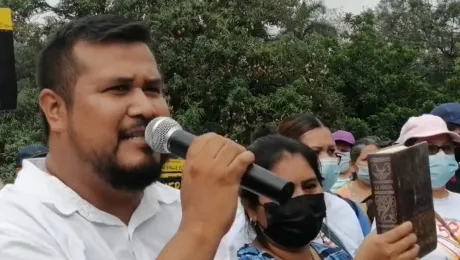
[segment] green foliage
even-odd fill
[[[89,15],[108,13],[120,14],[144,21],[150,26],[154,40],[151,46],[167,83],[167,97],[175,118],[189,130],[198,134],[210,131],[225,134],[243,144],[247,144],[253,130],[263,123],[276,122],[295,113],[312,113],[333,129],[346,129],[353,132],[357,138],[369,135],[378,135],[383,138],[396,139],[403,123],[411,116],[430,111],[438,103],[458,100],[460,96],[460,61],[455,64],[458,54],[459,31],[451,28],[458,28],[460,7],[458,3],[446,0],[436,7],[423,0],[402,1],[382,0],[378,8],[357,15],[347,14],[333,25],[321,16],[328,10],[319,1],[277,0],[240,0],[218,1],[186,0],[131,0],[117,1],[95,0],[61,0],[57,6],[49,6],[45,0],[0,0],[0,6],[13,8],[15,18],[16,62],[20,94],[18,110],[0,113],[0,177],[10,182],[14,177],[13,164],[17,151],[23,146],[44,141],[37,101],[38,92],[34,80],[34,59],[50,31],[67,20]]]

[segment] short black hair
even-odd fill
[[[73,48],[77,42],[84,41],[92,43],[111,43],[115,42],[130,43],[140,42],[148,44],[151,38],[149,28],[143,23],[120,16],[108,14],[104,15],[90,16],[77,19],[65,24],[56,30],[48,39],[45,45],[39,54],[36,69],[36,82],[40,90],[49,89],[53,91],[61,97],[68,105],[72,105],[72,99],[73,87],[81,69],[78,65],[72,54]],[[49,125],[43,113],[42,118],[46,137],[49,138]]]

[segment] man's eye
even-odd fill
[[[130,90],[130,86],[126,85],[117,85],[119,86],[114,86],[108,89],[110,91],[122,92],[126,92]]]

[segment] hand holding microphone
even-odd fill
[[[157,152],[167,154],[171,153],[180,157],[188,159],[187,151],[194,141],[195,136],[183,130],[179,124],[171,118],[165,117],[159,117],[151,121],[148,125],[145,132],[145,137],[146,141],[153,150]],[[250,164],[247,169],[241,180],[241,187],[258,195],[264,196],[280,204],[284,203],[291,198],[294,190],[294,183],[286,181],[269,171],[257,165]],[[201,152],[206,152],[204,148]]]
[[[252,153],[233,141],[213,133],[207,134],[197,137],[183,130],[177,122],[170,118],[162,117],[151,121],[147,127],[145,137],[148,144],[154,151],[162,153],[171,153],[186,159],[185,167],[182,175],[181,194],[183,210],[183,222],[180,228],[187,229],[199,229],[214,232],[213,236],[222,236],[227,232],[234,220],[238,197],[238,191],[240,187],[269,198],[276,202],[282,203],[291,198],[294,188],[294,184],[283,180],[269,171],[253,164],[254,158]]]
[[[224,236],[230,228],[234,220],[238,202],[238,192],[242,176],[254,160],[254,155],[243,147],[228,139],[213,133],[210,133],[197,137],[189,148],[186,158],[185,168],[182,176],[181,195],[183,215],[183,221],[181,225],[185,228],[190,227],[199,228],[200,226],[205,230],[211,231],[215,236]]]
[[[261,195],[272,199],[277,202],[283,202],[291,198],[295,184],[287,182],[270,172],[254,164],[254,155],[242,146],[224,137],[211,133],[197,137],[183,130],[178,123],[170,118],[163,117],[154,119],[149,123],[145,132],[145,138],[150,147],[155,151],[161,153],[171,153],[186,159],[185,166],[182,176],[181,192],[182,206],[182,221],[177,236],[185,235],[193,237],[194,241],[206,247],[209,252],[215,252],[221,239],[229,230],[234,220],[238,201],[238,191],[240,186]]]

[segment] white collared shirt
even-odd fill
[[[178,229],[182,215],[179,191],[160,183],[156,183],[146,188],[143,198],[127,226],[114,216],[100,210],[86,201],[55,177],[48,174],[44,171],[44,159],[35,159],[23,162],[23,167],[14,184],[5,186],[0,192],[0,259],[19,260],[151,260],[156,258]],[[221,242],[220,246],[215,258],[219,260],[233,259],[237,254],[227,241],[229,236],[233,236],[231,231]]]

